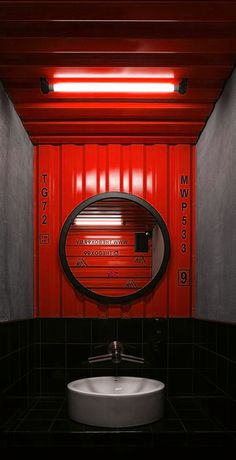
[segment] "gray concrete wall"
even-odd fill
[[[197,317],[213,320],[232,322],[236,322],[236,69],[235,69],[213,111],[197,144]]]
[[[33,146],[11,102],[0,83],[0,321],[6,321],[33,317]]]

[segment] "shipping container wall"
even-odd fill
[[[50,317],[187,317],[192,315],[195,303],[195,276],[194,272],[195,258],[195,147],[186,145],[98,145],[35,146],[35,281],[34,300],[35,316]],[[68,215],[82,202],[88,198],[104,192],[123,192],[130,193],[144,199],[155,208],[165,221],[170,235],[171,251],[170,258],[166,272],[152,292],[135,301],[121,304],[101,304],[75,290],[65,275],[61,266],[59,254],[59,241],[61,229]]]

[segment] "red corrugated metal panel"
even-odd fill
[[[35,182],[38,189],[38,211],[36,222],[38,226],[39,238],[36,233],[36,255],[38,246],[39,256],[39,272],[36,281],[39,299],[38,312],[39,316],[92,317],[126,317],[187,316],[191,314],[192,301],[191,294],[191,282],[195,278],[191,274],[194,242],[193,233],[190,220],[194,210],[192,190],[194,185],[193,148],[185,145],[172,146],[162,145],[102,145],[89,144],[85,145],[42,146],[36,150],[38,169],[35,173]],[[58,244],[61,227],[72,210],[87,198],[106,191],[122,191],[134,194],[144,199],[157,209],[167,224],[171,240],[171,256],[167,271],[154,290],[143,298],[124,305],[101,305],[77,292],[68,281],[61,268],[58,253]],[[128,248],[121,248],[123,256],[130,258]],[[72,246],[67,249],[68,256],[75,257]],[[48,197],[41,196],[44,185],[48,190]],[[186,244],[186,252],[180,249]],[[111,289],[107,284],[106,289]]]
[[[79,203],[84,200],[85,181],[84,174],[84,147],[82,146],[67,145],[62,147],[62,155],[61,159],[62,163],[61,172],[62,170],[61,185],[62,192],[61,205],[61,212],[62,220],[61,225],[62,225],[73,208]],[[62,312],[63,316],[67,316],[84,317],[84,297],[79,293],[73,289],[71,289],[71,285],[65,276],[62,276],[62,291],[61,295],[62,305]]]
[[[192,159],[192,198],[191,202],[192,206],[191,211],[191,221],[192,225],[191,244],[191,252],[192,250],[191,257],[191,285],[192,297],[191,301],[192,309],[192,316],[195,316],[196,300],[196,147],[192,145],[191,161]]]
[[[236,39],[236,0],[177,0],[153,1],[145,0],[133,1],[82,0],[78,1],[62,0],[58,2],[51,0],[6,0],[0,2],[0,58],[1,78],[33,143],[38,145],[61,144],[125,144],[186,144],[195,143],[235,63]],[[78,79],[82,81],[111,81],[115,82],[156,81],[170,81],[178,85],[184,77],[189,81],[186,93],[161,93],[110,92],[99,93],[92,91],[85,93],[50,92],[46,94],[40,91],[40,77],[45,77],[50,84]]]
[[[39,276],[38,270],[39,256],[38,251],[39,247],[38,232],[39,228],[38,219],[38,188],[39,190],[38,183],[38,176],[39,178],[38,169],[38,147],[34,147],[34,316],[37,316],[38,312],[38,298]]]
[[[153,145],[145,147],[146,153],[146,167],[144,173],[146,180],[146,195],[145,199],[156,208],[168,226],[168,147],[165,145]],[[145,317],[161,316],[165,317],[167,315],[168,301],[168,297],[167,284],[168,280],[167,276],[164,276],[158,285],[158,289],[156,289],[148,296],[148,302],[145,302]]]
[[[192,191],[191,146],[178,145],[170,147],[169,194],[169,224],[170,238],[172,243],[171,248],[171,255],[169,267],[169,316],[189,316],[191,312],[191,230],[192,226],[191,219],[192,196],[191,195]]]
[[[60,195],[61,191],[60,184],[60,147],[47,146],[38,148],[38,227],[39,261],[38,282],[39,316],[56,317],[61,316],[61,287],[60,280],[62,275],[61,273],[58,252],[59,235],[61,224],[60,214],[61,210],[60,203]]]

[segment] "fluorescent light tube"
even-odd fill
[[[129,81],[113,82],[73,82],[49,83],[46,77],[40,77],[40,86],[43,94],[47,94],[52,91],[69,93],[69,92],[82,94],[91,93],[131,93],[135,94],[141,93],[145,94],[162,93],[169,93],[178,92],[181,94],[185,94],[187,90],[188,78],[183,78],[179,84],[164,82],[135,82]]]
[[[122,220],[120,219],[115,218],[111,219],[103,218],[105,219],[92,219],[94,218],[88,219],[79,218],[74,220],[75,225],[80,226],[118,226],[123,224]]]
[[[171,93],[175,91],[175,85],[172,83],[166,83],[144,82],[64,82],[60,83],[54,83],[52,86],[54,92],[58,92],[99,93]]]

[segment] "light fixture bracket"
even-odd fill
[[[43,94],[47,94],[51,91],[53,91],[53,85],[49,84],[47,78],[45,77],[40,77],[40,87],[41,91]]]
[[[179,84],[179,93],[181,94],[185,94],[187,90],[188,79],[187,78],[183,78]]]

